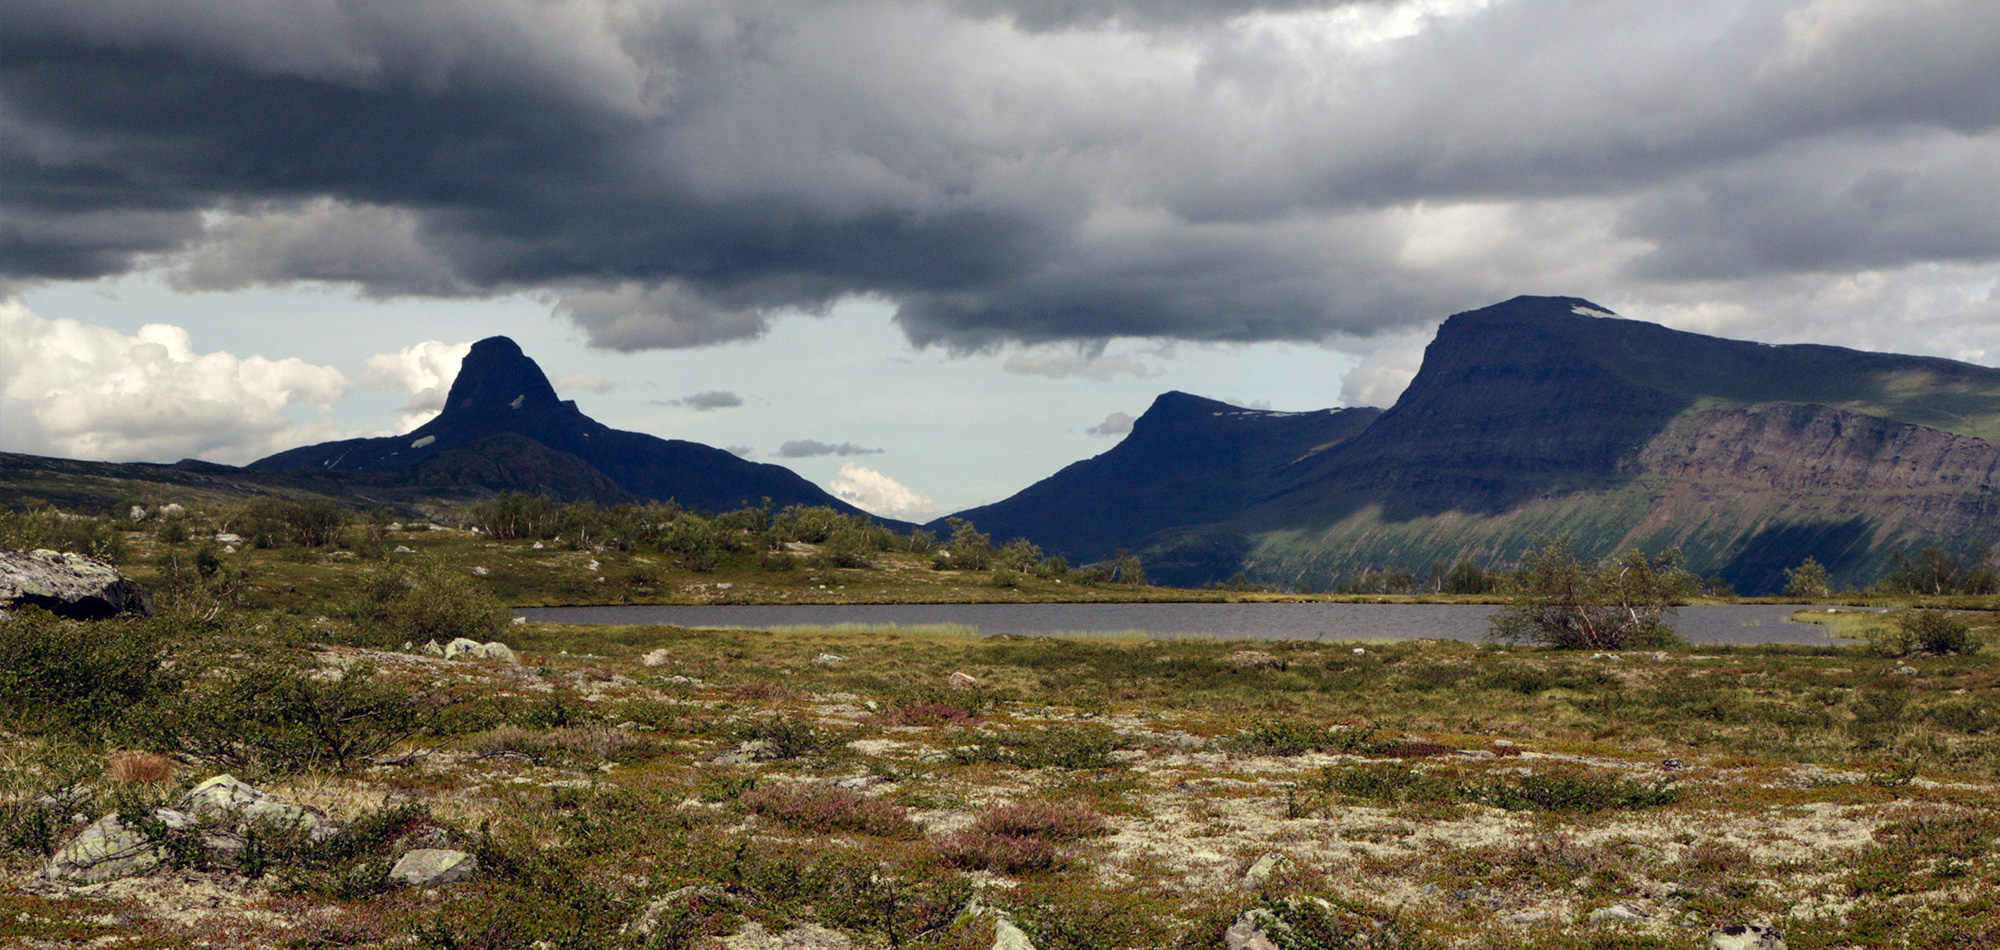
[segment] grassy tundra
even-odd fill
[[[253,536],[256,524],[42,524],[95,544],[161,593],[162,616],[82,625],[30,613],[0,624],[0,833],[9,887],[0,896],[0,938],[24,947],[758,947],[929,947],[986,949],[1001,911],[1040,948],[1221,948],[1231,922],[1259,905],[1298,922],[1296,947],[1697,947],[1712,927],[1765,920],[1793,947],[1976,947],[2000,943],[2000,709],[1990,630],[1973,625],[1966,652],[1932,656],[1880,637],[1851,647],[1572,652],[1434,642],[1348,645],[983,638],[949,630],[718,631],[507,624],[502,603],[1152,597],[1163,592],[988,549],[983,572],[903,542],[817,538],[780,516],[741,527],[749,546],[681,534],[644,542],[516,537],[380,523],[341,526],[323,548]],[[326,838],[272,835],[225,866],[161,830],[166,866],[148,875],[71,888],[39,877],[48,853],[107,810],[140,816],[223,771],[325,814],[339,830]],[[470,880],[430,890],[393,886],[386,873],[398,853],[423,845],[467,850],[481,863]],[[400,646],[459,635],[508,642],[522,662],[447,660]],[[219,527],[246,538],[229,554],[199,542]]]

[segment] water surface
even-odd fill
[[[516,613],[536,621],[584,624],[619,624],[760,629],[849,625],[910,627],[954,625],[982,635],[1131,635],[1158,638],[1201,637],[1313,641],[1443,639],[1478,642],[1491,630],[1488,618],[1500,608],[1488,605],[1295,603],[1126,603],[1118,604],[994,604],[598,606],[519,609]],[[1681,608],[1672,623],[1685,640],[1709,644],[1844,644],[1826,634],[1827,627],[1789,621],[1795,607],[1787,605],[1705,605]]]

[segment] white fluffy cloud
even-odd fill
[[[409,402],[402,408],[401,431],[406,432],[427,422],[443,410],[451,385],[472,342],[449,343],[433,340],[415,344],[398,351],[370,356],[364,364],[364,372],[371,381],[401,387],[412,393]]]
[[[1130,432],[1136,420],[1134,416],[1121,412],[1112,412],[1100,423],[1084,430],[1088,435],[1101,436],[1122,435]]]
[[[909,488],[876,470],[850,462],[844,464],[829,485],[830,491],[839,498],[862,509],[881,516],[912,521],[924,521],[936,514],[936,504],[932,498]]]
[[[350,391],[350,382],[338,369],[291,358],[238,357],[225,351],[197,353],[186,330],[169,324],[148,324],[132,335],[70,319],[43,319],[15,299],[0,303],[0,444],[9,450],[96,460],[165,460],[192,457],[239,464],[295,445],[339,436],[327,418],[332,406]],[[317,411],[313,418],[302,421],[287,411],[297,406]]]

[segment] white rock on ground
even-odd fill
[[[421,887],[434,887],[463,880],[477,870],[478,862],[473,855],[458,850],[426,848],[413,850],[403,855],[389,872],[389,879]]]
[[[70,841],[50,859],[45,873],[52,880],[69,883],[88,884],[146,873],[166,860],[165,852],[138,828],[126,826],[114,812],[99,819]],[[195,826],[195,820],[178,811],[162,808],[154,811],[154,817],[170,830],[181,830]]]
[[[963,672],[955,672],[947,678],[947,685],[951,688],[957,690],[970,690],[977,687],[978,681],[970,675]]]
[[[815,665],[826,667],[834,667],[847,661],[848,657],[827,653],[821,653],[814,657],[812,661]]]
[[[1286,859],[1282,853],[1271,852],[1259,857],[1247,870],[1240,884],[1242,890],[1253,891],[1263,887],[1277,870],[1284,866]]]
[[[446,659],[490,659],[512,664],[519,663],[516,654],[504,644],[497,641],[482,644],[468,638],[455,638],[443,647],[442,654]]]
[[[1709,933],[1706,943],[1707,950],[1787,950],[1787,944],[1775,930],[1763,925],[1747,924],[1723,928]]]
[[[0,550],[0,617],[10,610],[32,605],[71,619],[97,619],[124,613],[149,615],[154,611],[150,593],[140,584],[122,577],[113,565],[78,554],[43,550],[28,551]]]
[[[671,661],[669,651],[664,648],[659,648],[648,652],[642,656],[641,661],[646,667],[658,667],[668,665]]]
[[[323,827],[319,816],[307,807],[273,800],[263,792],[225,773],[204,781],[188,792],[180,801],[180,809],[188,815],[204,821],[229,823],[250,822],[270,827],[312,833]]]

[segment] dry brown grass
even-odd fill
[[[174,772],[173,762],[165,756],[151,753],[126,753],[112,756],[107,762],[106,775],[111,782],[123,784],[163,784],[172,780]]]

